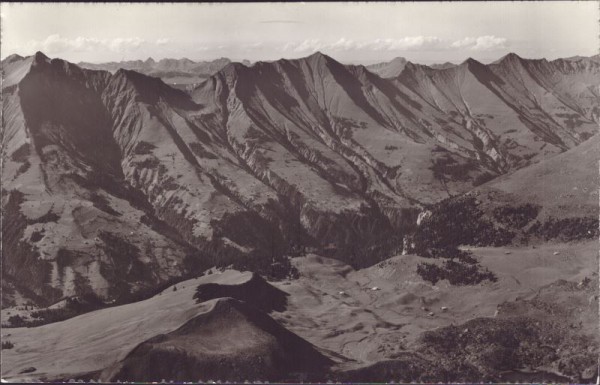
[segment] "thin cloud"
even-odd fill
[[[498,37],[491,35],[485,35],[487,36],[473,37],[467,37],[461,40],[456,41],[451,44],[453,48],[474,50],[479,51],[484,51],[507,48],[507,38]]]
[[[381,39],[377,39],[369,41],[357,41],[343,37],[334,42],[325,42],[319,39],[309,39],[297,42],[289,42],[280,47],[279,51],[284,52],[305,53],[323,50],[328,51],[371,51],[375,52],[382,51],[427,51],[470,50],[478,50],[482,51],[487,50],[502,49],[507,47],[508,42],[506,38],[487,35],[478,37],[467,37],[463,39],[455,41],[448,40],[433,36],[413,36],[394,39],[390,38]]]
[[[380,51],[382,50],[389,51],[400,51],[404,50],[408,51],[413,50],[440,50],[445,48],[444,41],[438,37],[432,36],[414,36],[410,37],[406,37],[399,39],[378,39],[367,46],[367,48]]]
[[[69,52],[101,51],[122,52],[136,50],[146,43],[145,40],[138,37],[126,38],[103,39],[86,37],[66,38],[54,33],[41,41],[32,40],[27,45],[28,51],[42,51],[49,54]]]
[[[156,40],[156,44],[159,45],[165,45],[170,43],[171,41],[171,39],[169,38],[160,38]]]
[[[371,41],[357,41],[350,39],[342,38],[332,43],[323,42],[319,39],[309,39],[299,42],[285,44],[281,50],[290,52],[304,52],[320,50],[341,51],[361,50],[380,51],[424,50],[444,49],[442,40],[436,37],[426,36],[416,36],[414,37],[407,37],[399,39],[378,39]]]
[[[265,20],[267,21],[263,21],[257,22],[260,24],[306,24],[306,23],[298,21],[290,20]]]
[[[324,44],[318,39],[309,39],[301,42],[291,43],[293,42],[287,43],[281,48],[281,51],[288,52],[288,51],[295,52],[300,52],[315,51],[325,48]]]

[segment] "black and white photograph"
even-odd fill
[[[1,382],[206,383],[561,383],[600,384],[599,252],[600,124],[600,1],[450,1],[446,2],[0,3],[1,105]]]

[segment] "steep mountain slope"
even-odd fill
[[[395,205],[405,201],[409,202],[437,200],[445,192],[439,192],[441,184],[435,177],[429,161],[432,152],[447,152],[444,156],[457,163],[471,163],[469,157],[475,158],[475,149],[471,142],[459,139],[462,145],[453,152],[435,147],[439,144],[433,137],[440,128],[425,120],[425,116],[444,117],[439,112],[417,103],[406,95],[390,87],[389,83],[370,73],[360,66],[344,66],[321,54],[315,54],[305,59],[257,64],[250,68],[234,65],[225,69],[222,75],[204,83],[192,93],[198,102],[209,107],[206,113],[221,113],[221,121],[232,127],[236,124],[236,131],[248,130],[252,127],[270,134],[262,140],[284,144],[289,130],[293,146],[302,150],[303,144],[329,156],[332,152],[339,155],[331,160],[339,170],[325,172],[332,174],[335,181],[353,190],[358,189],[382,202],[388,201]],[[215,94],[220,92],[232,106],[220,106]],[[470,164],[474,175],[481,171],[481,165]],[[432,197],[421,197],[425,190],[431,191]],[[354,175],[343,163],[348,163],[358,175]],[[461,129],[455,123],[449,122],[450,128]],[[473,177],[467,172],[463,176],[468,180]],[[236,133],[239,142],[244,133]],[[436,184],[435,188],[424,188],[429,184]],[[449,190],[461,189],[460,185]],[[367,186],[358,187],[361,182]]]
[[[50,60],[39,52],[31,58],[10,57],[3,61],[3,120],[2,130],[4,238],[4,305],[24,297],[45,305],[67,296],[93,291],[110,300],[120,300],[214,265],[230,265],[285,276],[290,270],[283,257],[311,250],[343,260],[355,266],[366,266],[405,250],[405,236],[415,231],[418,212],[439,200],[468,191],[473,185],[574,147],[597,131],[599,64],[594,61],[529,61],[510,55],[490,67],[472,60],[442,71],[408,63],[398,78],[383,79],[361,66],[345,66],[320,52],[303,59],[259,62],[250,67],[232,62],[187,93],[170,87],[160,79],[121,68],[114,73],[84,69],[59,59]],[[192,65],[185,62],[164,62],[164,69]],[[150,60],[140,66],[158,66]]]
[[[160,224],[144,197],[129,187],[124,180],[120,162],[121,152],[112,135],[111,123],[98,91],[107,85],[110,76],[106,73],[81,70],[76,66],[60,60],[51,61],[40,53],[30,60],[30,69],[17,86],[10,86],[3,89],[3,183],[3,285],[13,285],[41,303],[51,303],[65,296],[92,291],[115,298],[145,287],[151,287],[183,271],[181,264],[187,248],[176,236],[171,240],[167,225],[158,231]]]
[[[413,91],[430,105],[450,116],[466,128],[479,144],[480,148],[492,158],[502,171],[522,167],[530,163],[561,152],[581,142],[597,132],[598,120],[598,78],[600,67],[596,62],[570,62],[559,60],[548,62],[544,60],[525,60],[514,54],[510,54],[488,67],[470,58],[458,67],[441,70],[434,70],[424,66],[409,64],[395,81],[401,89],[405,87]]]

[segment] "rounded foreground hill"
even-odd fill
[[[227,381],[262,380],[304,380],[323,372],[332,362],[319,353],[312,345],[281,326],[270,317],[248,305],[232,298],[221,298],[214,301],[212,309],[192,319],[178,329],[170,333],[156,336],[144,342],[130,352],[123,361],[104,371],[101,376],[102,381],[116,381],[120,379],[149,382],[165,379],[176,381],[205,380],[218,379]]]

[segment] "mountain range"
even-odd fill
[[[510,53],[489,66],[472,59],[438,69],[399,60],[380,66],[345,65],[320,52],[301,59],[255,63],[251,66],[225,60],[201,64],[188,61],[131,62],[131,69],[91,70],[39,53],[29,57],[11,56],[2,61],[3,128],[2,132],[3,186],[3,304],[24,298],[46,305],[72,295],[93,292],[108,300],[121,301],[213,266],[234,266],[276,276],[275,264],[285,270],[285,257],[309,251],[342,260],[358,269],[410,250],[406,240],[414,233],[419,215],[443,200],[461,195],[481,184],[546,161],[593,139],[600,120],[600,63],[597,57],[531,61]],[[167,85],[152,71],[197,71],[207,78],[185,91]]]
[[[197,62],[186,58],[178,59],[173,59],[167,58],[156,61],[151,57],[144,61],[140,60],[100,63],[93,63],[81,62],[76,64],[82,68],[97,70],[104,70],[113,73],[120,69],[131,70],[151,76],[160,78],[166,83],[174,87],[185,89],[198,83],[216,73],[232,61],[226,58],[222,58],[210,61],[201,61]],[[250,65],[250,61],[244,60],[242,63],[246,65]]]
[[[206,61],[196,62],[186,58],[178,59],[163,59],[156,61],[150,57],[144,61],[140,60],[100,63],[93,63],[81,62],[76,64],[82,68],[97,70],[104,70],[113,73],[120,69],[132,70],[149,75],[154,75],[157,77],[165,73],[174,72],[210,76],[217,72],[232,61],[226,58],[222,58],[211,61]]]

